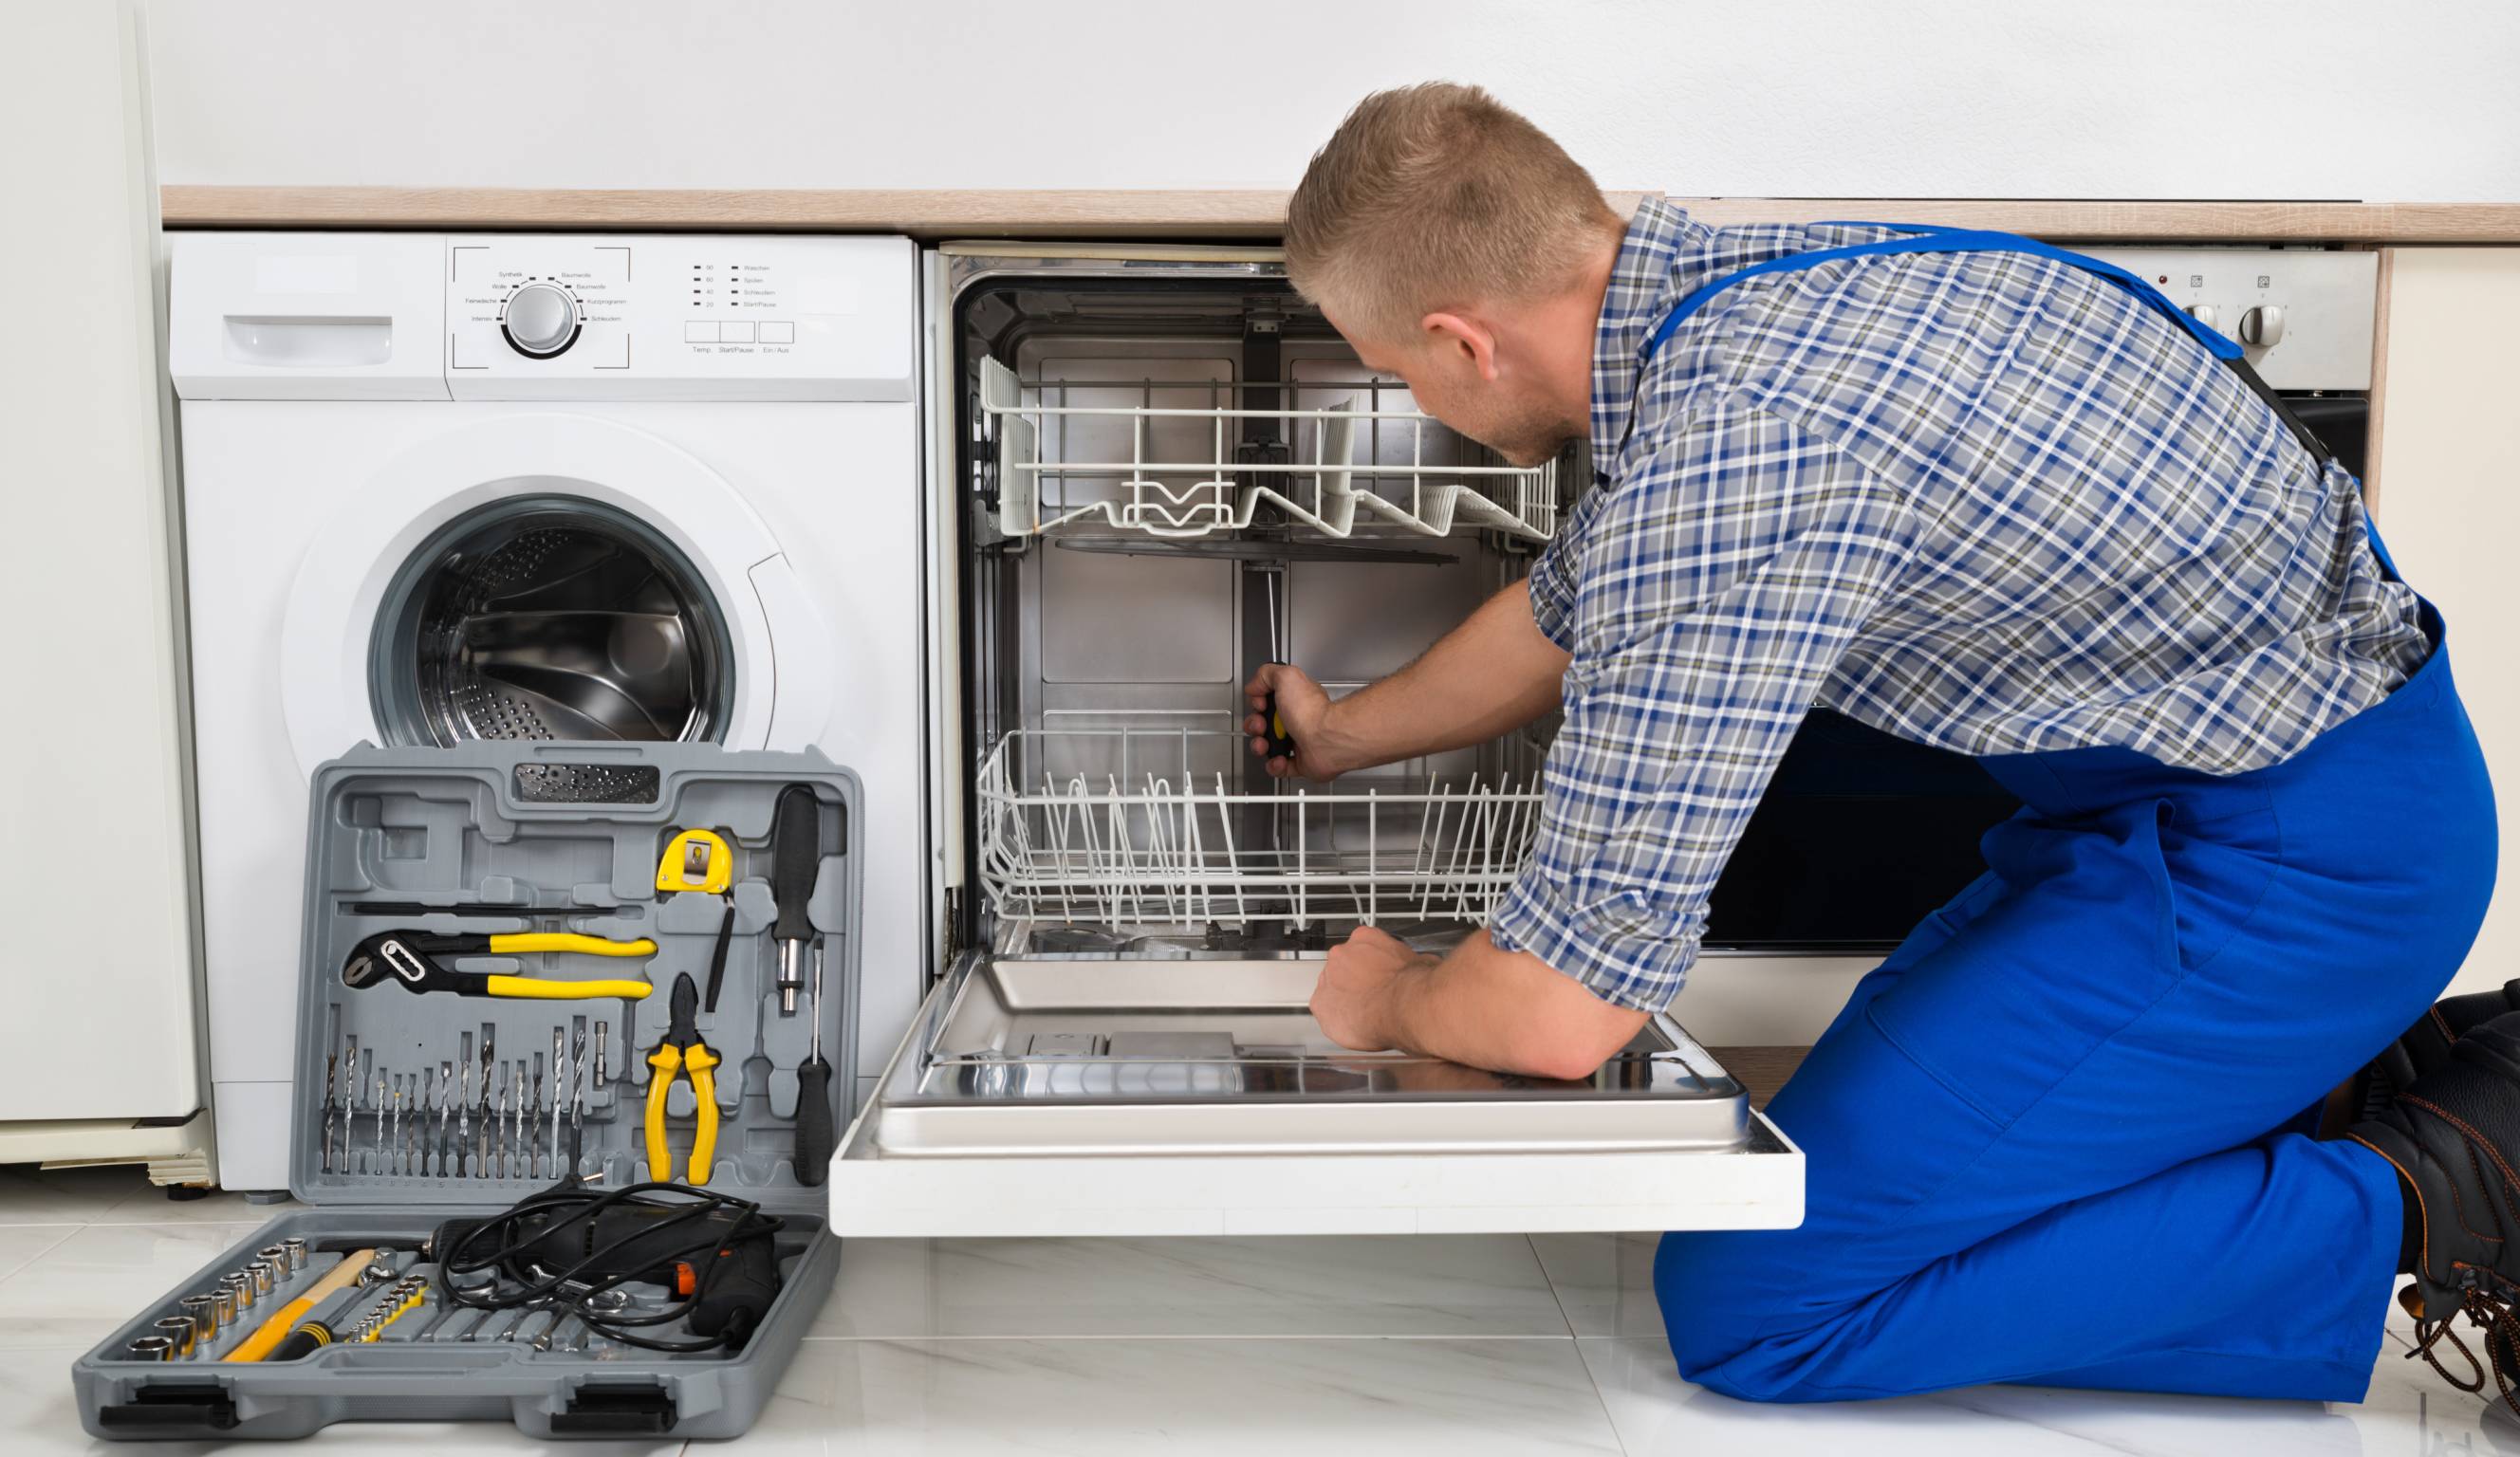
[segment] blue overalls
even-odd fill
[[[2108,746],[1981,760],[2025,808],[1984,837],[1988,872],[1921,924],[1857,990],[1768,1112],[1808,1155],[1807,1219],[1795,1231],[1668,1233],[1656,1258],[1656,1288],[1681,1374],[1725,1394],[1787,1402],[1878,1396],[1990,1382],[2359,1401],[2374,1364],[2403,1224],[2395,1171],[2364,1147],[2309,1136],[2318,1101],[2421,1015],[2458,967],[2480,924],[2493,882],[2498,838],[2486,767],[2452,683],[2439,615],[2423,606],[2434,650],[2409,682],[2277,766],[2219,778]],[[2012,249],[2056,258],[2114,280],[2229,362],[2241,351],[2121,268],[2009,235],[1926,229],[1913,236],[1772,259],[1697,289],[1655,329],[1645,359],[1711,294],[1747,278],[1868,253]]]

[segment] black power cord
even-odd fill
[[[581,1320],[592,1333],[640,1348],[674,1354],[742,1349],[775,1300],[782,1284],[774,1238],[786,1222],[746,1201],[674,1182],[647,1182],[600,1192],[568,1179],[487,1218],[447,1220],[432,1235],[428,1250],[441,1265],[441,1285],[449,1302],[485,1310],[548,1308]],[[658,1285],[683,1299],[645,1312],[609,1306],[599,1297],[631,1283]],[[636,1332],[686,1320],[693,1340],[664,1340]],[[467,1289],[458,1277],[486,1273],[491,1280]]]

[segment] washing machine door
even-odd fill
[[[528,412],[474,420],[405,453],[343,497],[298,568],[283,628],[283,692],[292,749],[306,772],[356,743],[452,744],[474,738],[715,741],[740,749],[810,744],[829,716],[828,636],[768,529],[732,485],[678,446],[618,422],[577,415]]]

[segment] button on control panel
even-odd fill
[[[2377,297],[2377,253],[2313,248],[2209,247],[2159,248],[2097,246],[2077,249],[2131,270],[2201,323],[2240,344],[2246,357],[2270,385],[2279,390],[2368,390]]]
[[[458,399],[680,398],[910,399],[915,356],[916,249],[903,239],[676,235],[479,235],[447,238],[446,367],[450,392]]]

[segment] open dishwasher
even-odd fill
[[[1324,954],[1361,923],[1438,952],[1477,928],[1512,882],[1536,829],[1549,724],[1482,745],[1320,783],[1272,781],[1245,748],[1241,684],[1264,660],[1297,661],[1336,696],[1399,668],[1527,566],[1554,532],[1572,471],[1510,466],[1416,411],[1402,385],[1363,368],[1326,321],[1288,288],[1275,253],[1169,247],[1066,248],[981,244],[942,247],[925,258],[930,425],[931,807],[938,975],[914,1024],[842,1140],[831,1176],[834,1232],[863,1235],[1300,1233],[1791,1226],[1801,1219],[1802,1155],[1749,1106],[1743,1088],[1676,1023],[1659,1016],[1593,1078],[1562,1083],[1334,1045],[1305,1009]]]

